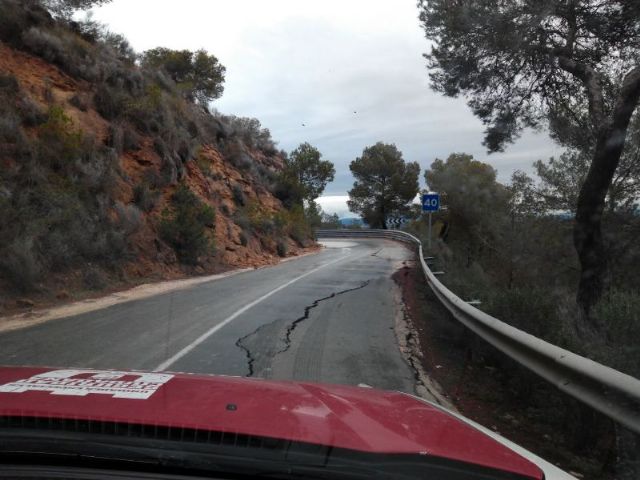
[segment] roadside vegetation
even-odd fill
[[[568,180],[574,173],[575,165],[554,159],[536,162],[540,176],[531,177],[516,171],[508,185],[498,182],[493,167],[466,154],[454,153],[445,160],[436,159],[424,174],[429,190],[440,192],[443,209],[434,214],[434,246],[427,254],[435,257],[434,269],[444,271],[441,281],[462,299],[480,301],[478,308],[507,323],[545,340],[636,377],[640,377],[640,296],[637,289],[640,252],[636,240],[640,231],[640,215],[627,208],[629,199],[621,198],[618,205],[605,213],[603,221],[607,244],[614,254],[609,267],[608,289],[590,313],[603,331],[602,337],[582,336],[579,329],[581,311],[575,299],[580,267],[572,242],[572,211],[556,208],[570,201],[579,184]],[[522,443],[564,464],[582,465],[597,478],[626,478],[618,472],[635,470],[635,437],[586,406],[569,398],[472,334],[455,333],[451,346],[438,345],[442,355],[447,357],[446,348],[456,348],[466,363],[459,375],[466,375],[465,368],[492,377],[493,388],[500,387],[500,392],[469,392],[468,388],[454,387],[491,409],[492,401],[499,405],[501,417],[516,414],[525,421],[533,421],[540,427],[528,438],[512,433]],[[416,217],[405,228],[426,242],[428,233],[426,215],[416,212]],[[416,320],[419,326],[435,320],[446,337],[458,322],[450,318],[451,326],[432,318],[432,313],[424,312],[425,318]],[[554,453],[543,446],[550,431],[564,449]],[[472,405],[459,397],[468,414],[473,415]],[[445,382],[454,380],[444,372],[439,372]],[[478,380],[476,386],[482,389],[487,382]],[[572,451],[577,458],[561,457]],[[491,421],[478,412],[478,420]],[[567,197],[562,199],[554,185]],[[629,142],[628,149],[637,148]],[[435,345],[441,340],[430,339]]]
[[[173,247],[180,261],[184,263],[194,265],[198,263],[198,258],[206,253],[215,251],[215,241],[207,231],[207,227],[211,228],[215,227],[215,212],[210,206],[202,202],[186,185],[181,184],[171,198],[171,207],[165,209],[162,213],[162,217],[159,228],[161,238]]]
[[[428,39],[435,43],[427,55],[433,88],[447,96],[464,96],[475,115],[486,125],[484,144],[490,152],[501,151],[516,140],[524,127],[546,128],[565,151],[560,157],[534,163],[535,176],[516,171],[508,184],[498,182],[494,168],[463,153],[454,153],[444,160],[436,159],[424,174],[428,188],[442,195],[443,210],[434,215],[438,239],[432,251],[445,284],[464,299],[481,301],[479,308],[516,327],[629,374],[640,378],[640,250],[638,242],[640,235],[640,121],[637,107],[640,100],[640,44],[639,3],[622,0],[601,3],[588,0],[536,2],[509,2],[498,5],[490,1],[459,2],[419,1],[420,19]],[[499,370],[507,391],[512,391],[514,401],[540,408],[562,428],[567,428],[564,418],[576,419],[571,436],[583,453],[604,437],[610,438],[613,455],[605,469],[616,478],[636,478],[640,471],[639,438],[574,402],[548,402],[546,407],[536,400],[535,389],[549,390],[514,367],[506,357],[479,341],[469,344],[477,361]],[[418,212],[408,229],[425,239],[427,231],[426,220]]]
[[[104,288],[110,279],[123,279],[128,266],[142,263],[178,264],[187,274],[220,268],[225,250],[215,246],[216,231],[223,224],[226,236],[257,255],[287,255],[299,247],[312,246],[322,212],[314,202],[334,175],[332,163],[322,159],[319,151],[306,142],[287,156],[257,119],[220,114],[209,105],[224,93],[225,69],[214,55],[205,51],[173,50],[160,47],[137,54],[125,39],[89,17],[79,21],[72,13],[107,1],[73,0],[47,0],[28,2],[6,0],[0,3],[0,39],[2,45],[35,57],[59,69],[59,80],[47,80],[39,75],[34,84],[43,83],[42,89],[27,87],[18,75],[0,71],[0,289],[14,295],[44,293],[49,287],[45,284],[76,276],[77,271],[90,271],[84,286],[90,289]],[[232,181],[225,177],[224,167],[212,168],[217,157],[241,174]],[[229,188],[232,204],[221,196]]]
[[[620,204],[604,215],[607,244],[614,255],[610,260],[607,291],[591,312],[592,320],[602,329],[603,335],[598,337],[580,335],[580,310],[575,301],[575,292],[579,277],[579,262],[572,246],[572,228],[574,220],[570,211],[556,209],[556,204],[568,201],[550,193],[550,182],[559,184],[569,196],[579,185],[567,183],[568,172],[554,159],[536,164],[548,176],[535,179],[521,172],[515,172],[510,184],[504,185],[496,180],[496,172],[491,166],[465,154],[452,154],[446,161],[435,160],[424,175],[430,189],[441,193],[444,209],[433,215],[437,239],[431,253],[436,255],[439,269],[447,271],[443,281],[462,298],[480,300],[482,309],[528,332],[636,376],[640,375],[640,356],[636,346],[640,335],[640,312],[637,308],[640,259],[640,252],[635,241],[640,230],[640,217],[636,211],[627,209],[629,199],[621,198]],[[426,220],[421,217],[409,224],[408,229],[426,240]],[[556,169],[552,176],[549,172],[550,168]]]

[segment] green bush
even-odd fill
[[[269,129],[263,127],[258,119],[247,117],[239,117],[232,115],[229,116],[219,115],[218,118],[227,128],[230,132],[230,136],[236,140],[236,145],[246,146],[257,149],[268,155],[275,155],[277,151],[275,144],[271,137]]]
[[[86,138],[82,130],[75,127],[70,117],[66,115],[65,111],[59,106],[54,106],[49,109],[47,121],[38,128],[38,133],[41,140],[41,145],[40,158],[47,161],[50,167],[57,171],[63,172],[68,170],[79,157],[91,150],[90,139]]]
[[[85,287],[91,290],[100,290],[106,287],[107,283],[105,276],[100,269],[90,266],[84,271],[83,278],[83,282]]]
[[[0,81],[0,101],[4,107],[0,113],[0,141],[2,154],[20,161],[19,168],[0,169],[0,269],[16,290],[27,291],[37,288],[37,281],[53,271],[60,271],[89,262],[103,262],[111,265],[128,254],[127,232],[136,221],[135,212],[128,211],[125,223],[112,220],[112,189],[118,178],[117,156],[114,150],[97,144],[92,136],[84,134],[71,120],[60,106],[52,106],[44,116],[32,103],[16,82]],[[36,126],[26,135],[23,126]]]
[[[594,317],[601,323],[607,326],[610,341],[620,344],[636,345],[640,345],[640,293],[633,291],[613,290],[608,293],[596,306],[593,313]]]
[[[121,125],[112,122],[109,126],[108,135],[104,143],[109,147],[114,149],[118,154],[122,154],[124,150],[124,131]]]
[[[596,346],[596,359],[607,365],[625,372],[636,377],[640,377],[640,294],[636,291],[612,290],[595,306],[593,313],[598,322],[604,325],[607,332],[607,341],[605,345]]]
[[[308,216],[302,207],[296,204],[288,213],[287,225],[290,237],[297,242],[299,246],[304,247],[308,246],[310,242],[314,237],[313,230]]]
[[[47,115],[37,103],[29,97],[23,94],[18,100],[16,105],[24,126],[29,127],[36,127],[47,121]]]
[[[159,192],[152,190],[148,182],[143,182],[136,185],[133,190],[134,197],[133,198],[134,203],[142,210],[146,212],[152,211],[157,202],[159,196]]]
[[[244,230],[250,231],[253,233],[258,233],[260,237],[272,235],[277,229],[274,219],[275,218],[271,213],[264,211],[262,206],[256,202],[247,202],[247,204],[236,212],[235,219],[236,224],[240,226]]]
[[[246,205],[246,199],[243,190],[241,186],[237,184],[234,184],[232,188],[233,199],[236,205],[237,205],[242,207]]]
[[[96,110],[107,120],[113,120],[121,117],[126,110],[129,102],[131,98],[129,94],[104,82],[99,84],[93,98]]]
[[[109,67],[101,62],[108,64],[110,59],[99,59],[91,45],[87,42],[71,32],[60,28],[50,29],[33,27],[22,34],[22,41],[30,52],[41,57],[47,61],[57,65],[72,76],[82,78],[89,81],[99,81],[104,69]]]
[[[123,144],[123,150],[126,151],[138,150],[142,144],[142,140],[140,136],[130,125],[124,123],[123,127],[123,138],[122,136]]]
[[[168,125],[171,119],[171,114],[166,106],[163,92],[159,86],[151,84],[146,86],[144,95],[133,98],[129,98],[122,113],[138,127],[141,131],[149,133],[158,133],[158,125]]]
[[[34,242],[32,238],[22,238],[17,240],[6,248],[0,249],[0,271],[13,285],[19,292],[30,292],[36,290],[37,285],[42,273],[42,266],[34,247]]]
[[[52,20],[48,12],[37,2],[26,2],[22,0],[3,0],[0,4],[0,40],[16,48],[24,48],[22,34],[34,26],[51,25]]]
[[[480,308],[495,317],[530,334],[556,344],[566,344],[567,339],[570,335],[569,328],[559,316],[558,306],[560,302],[559,294],[553,290],[533,287],[527,288],[506,290],[493,288],[486,292],[484,301]]]
[[[138,206],[131,204],[125,205],[117,201],[114,208],[118,218],[117,223],[120,232],[126,237],[134,234],[140,229],[144,221],[142,213]]]
[[[215,228],[215,214],[213,209],[202,202],[186,185],[181,184],[172,197],[172,210],[167,209],[163,212],[161,221],[159,226],[160,234],[164,241],[173,247],[180,262],[192,265],[196,265],[200,256],[206,253],[212,253],[214,248],[213,239],[208,236],[207,228]]]
[[[200,170],[205,176],[210,177],[212,176],[211,163],[199,150],[195,156],[196,162]]]
[[[240,234],[240,239],[241,245],[246,247],[248,245],[250,236],[244,231],[243,230]]]
[[[288,249],[288,247],[287,243],[284,239],[280,239],[277,244],[277,254],[281,257],[286,257]]]
[[[248,231],[252,229],[252,225],[251,221],[245,211],[243,209],[237,211],[234,215],[234,222],[244,231]]]
[[[73,106],[84,112],[87,111],[90,105],[89,98],[85,94],[77,93],[69,99],[69,103]]]

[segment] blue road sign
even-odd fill
[[[440,199],[439,194],[422,194],[422,210],[426,212],[433,212],[439,210],[440,203]]]

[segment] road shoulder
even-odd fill
[[[124,290],[105,295],[39,309],[33,309],[23,312],[0,317],[0,333],[26,328],[53,320],[64,318],[98,310],[136,300],[144,299],[169,292],[186,289],[201,284],[218,280],[236,275],[244,272],[273,267],[282,263],[299,259],[320,253],[321,249],[299,255],[288,257],[276,264],[259,267],[240,268],[217,274],[143,284]]]

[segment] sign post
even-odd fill
[[[429,213],[428,241],[428,247],[430,251],[432,244],[432,212],[439,210],[440,203],[440,199],[439,194],[435,193],[422,194],[422,210]]]

